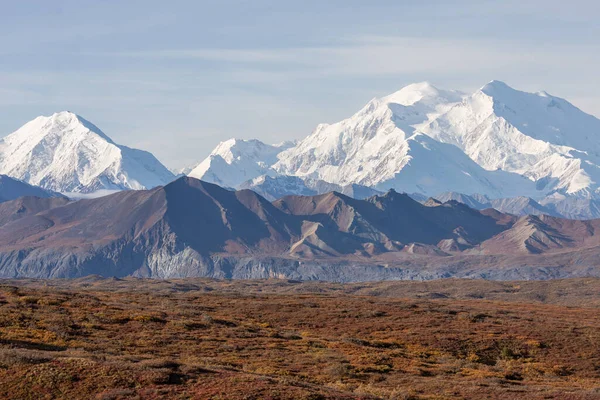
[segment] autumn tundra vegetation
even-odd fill
[[[106,279],[88,277],[75,280],[3,280],[0,287],[0,398],[141,399],[175,398],[190,399],[519,399],[597,399],[600,395],[600,279],[580,279],[537,282],[497,282],[466,280],[345,284],[275,280],[257,281]]]

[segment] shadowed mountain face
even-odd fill
[[[12,221],[40,213],[47,210],[62,206],[70,202],[66,197],[45,197],[47,198],[34,197],[28,196],[30,197],[24,197],[11,201],[0,203],[0,227]]]
[[[165,192],[167,209],[165,219],[171,229],[182,242],[201,252],[215,252],[226,251],[236,253],[252,252],[256,249],[271,250],[284,250],[291,238],[299,229],[299,223],[282,212],[265,199],[250,190],[232,191],[224,189],[216,185],[200,181],[192,178],[184,177],[161,189]]]
[[[334,192],[316,196],[289,196],[271,203],[250,190],[232,191],[188,177],[184,177],[166,186],[144,191],[125,191],[101,198],[80,200],[25,198],[0,204],[0,276],[71,277],[94,273],[106,276],[136,276],[169,277],[198,276],[251,278],[284,277],[303,279],[358,280],[387,279],[421,279],[444,276],[467,276],[465,271],[481,271],[482,276],[493,276],[492,264],[502,258],[504,267],[523,265],[563,266],[575,263],[575,251],[586,251],[576,261],[590,267],[600,264],[598,231],[599,221],[574,221],[545,216],[520,218],[491,209],[478,211],[456,201],[438,202],[423,205],[404,194],[394,192],[359,200]]]
[[[33,196],[41,198],[60,197],[64,197],[61,194],[37,187],[16,179],[14,179],[6,175],[0,175],[0,203],[17,199],[18,198],[26,196]]]
[[[422,205],[405,194],[391,191],[382,196],[374,196],[364,201],[354,199],[335,192],[313,197],[290,196],[274,202],[275,206],[293,215],[318,222],[329,228],[388,245],[388,250],[414,242],[430,245],[436,245],[444,240],[455,240],[475,244],[491,237],[507,228],[493,217],[481,213],[457,202],[449,202],[434,208]]]

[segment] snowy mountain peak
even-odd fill
[[[381,101],[385,103],[393,103],[405,106],[413,106],[417,103],[424,103],[437,105],[441,103],[456,102],[460,101],[462,97],[462,93],[453,91],[441,90],[434,86],[428,82],[412,83],[404,87],[398,91],[382,98]]]
[[[402,104],[400,105],[410,106],[424,99],[436,98],[440,96],[440,91],[428,82],[421,82],[408,85],[398,91],[387,96],[382,99],[384,102]]]
[[[514,89],[500,81],[493,81],[425,126],[421,127],[422,131],[437,140],[458,146],[472,159],[487,170],[501,170],[517,173],[535,181],[538,189],[544,193],[556,191],[570,195],[586,197],[600,195],[600,120],[583,112],[564,99],[550,95],[546,92],[530,93]]]
[[[248,140],[240,139],[229,139],[218,144],[208,157],[189,172],[188,176],[230,188],[235,188],[247,181],[262,175],[276,175],[271,166],[276,162],[278,153],[293,145],[293,142],[285,142],[275,145],[269,145],[255,139]]]
[[[68,110],[66,111],[57,112],[48,117],[51,120],[59,122],[67,123],[76,122],[80,121],[81,117],[78,115]]]
[[[214,156],[220,156],[229,164],[245,155],[251,154],[254,156],[262,155],[266,152],[270,152],[277,148],[277,146],[268,145],[256,139],[251,139],[247,140],[233,138],[219,143],[211,153]]]
[[[281,174],[321,180],[340,185],[357,184],[387,190],[391,184],[407,185],[400,189],[419,191],[413,187],[417,182],[396,177],[398,172],[409,165],[413,158],[411,151],[426,150],[427,144],[421,139],[416,139],[414,135],[419,126],[429,121],[462,99],[462,94],[455,92],[440,90],[426,82],[410,85],[388,96],[371,101],[357,113],[349,118],[331,125],[319,125],[313,133],[293,147],[279,154],[279,161],[272,167]],[[412,149],[413,145],[420,150]],[[423,188],[430,185],[424,184]]]
[[[495,80],[489,83],[480,89],[480,92],[492,98],[497,102],[507,105],[522,106],[556,107],[559,109],[563,106],[576,109],[577,108],[567,101],[561,98],[552,95],[545,91],[539,91],[535,93],[531,93],[515,89],[503,82]]]
[[[70,133],[85,134],[94,134],[99,136],[104,140],[110,143],[114,143],[111,138],[104,134],[99,128],[89,121],[82,117],[70,111],[64,111],[55,113],[48,117],[41,116],[33,120],[32,122],[38,121],[39,123],[43,124],[43,129],[33,130],[23,130],[24,133],[52,134],[61,135],[65,135]]]
[[[505,83],[505,82],[497,80],[492,80],[481,88],[480,91],[489,95],[492,96],[495,94],[510,91],[515,91],[515,89],[514,89]]]
[[[118,145],[92,123],[72,112],[64,111],[48,116],[39,117],[29,122],[13,133],[0,140],[0,172],[12,177],[43,188],[59,192],[91,192],[103,189],[115,190],[148,188],[168,183],[174,176],[149,153]]]

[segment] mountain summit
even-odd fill
[[[275,171],[271,170],[271,165],[277,160],[276,155],[293,144],[288,141],[278,145],[269,145],[257,140],[230,139],[219,144],[206,159],[191,170],[188,175],[192,177],[231,188],[235,188],[247,181],[262,175],[274,175]]]
[[[0,173],[43,188],[59,192],[92,192],[102,189],[118,190],[123,189],[143,189],[165,184],[174,179],[174,175],[150,153],[116,144],[96,126],[70,111],[56,113],[49,117],[39,117],[29,122],[13,133],[0,140]]]
[[[514,89],[502,82],[492,81],[473,94],[454,106],[447,112],[420,129],[426,134],[437,140],[457,146],[482,167],[489,170],[499,169],[520,174],[536,182],[538,189],[547,194],[555,192],[582,197],[595,197],[599,196],[600,170],[600,120],[585,113],[564,99],[550,95],[546,92],[528,93]]]

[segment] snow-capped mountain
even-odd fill
[[[391,189],[430,196],[446,191],[485,195],[492,199],[523,196],[539,200],[555,193],[582,198],[600,198],[600,120],[583,112],[565,100],[544,92],[528,93],[516,90],[501,82],[492,81],[471,95],[438,89],[428,83],[412,84],[386,97],[372,100],[358,112],[349,118],[334,124],[321,124],[309,136],[286,149],[260,144],[267,149],[264,156],[252,146],[233,153],[227,150],[233,145],[220,145],[193,176],[234,187],[242,182],[262,176],[294,176],[307,180],[323,181],[342,186],[357,184],[384,191]]]
[[[258,140],[230,139],[219,144],[208,157],[189,172],[188,176],[229,188],[236,188],[243,183],[263,175],[276,175],[276,172],[270,167],[276,162],[278,153],[292,146],[293,142],[286,142],[276,145],[268,145]]]
[[[116,144],[97,127],[81,117],[71,112],[61,112],[48,117],[39,117],[29,122],[13,133],[0,140],[0,172],[33,185],[59,192],[78,192],[87,193],[99,190],[142,189],[168,184],[175,176],[150,153]]]
[[[308,177],[342,185],[354,183],[374,187],[380,186],[387,190],[391,185],[388,181],[395,179],[400,171],[407,166],[413,157],[411,153],[420,151],[410,146],[421,147],[419,143],[426,139],[415,136],[416,128],[434,118],[462,99],[460,93],[439,90],[427,83],[408,85],[399,91],[383,98],[371,100],[368,104],[350,118],[334,124],[320,124],[313,133],[294,146],[278,155],[279,160],[273,167],[281,174]],[[410,186],[393,188],[409,191],[420,177],[415,176]]]
[[[249,189],[259,194],[268,200],[273,201],[288,195],[294,194],[292,195],[311,196],[317,194],[317,192],[306,185],[305,181],[300,178],[292,176],[276,176],[263,175],[247,181],[239,185],[239,189]]]
[[[551,216],[562,217],[562,215],[549,208],[545,207],[534,200],[523,196],[519,196],[511,198],[491,199],[481,195],[466,195],[454,192],[446,192],[433,197],[437,200],[442,203],[449,201],[456,201],[465,204],[474,209],[481,210],[488,208],[493,208],[501,212],[518,216],[533,215],[547,215]]]
[[[371,188],[355,184],[343,186],[319,180],[307,179],[303,179],[293,176],[277,175],[273,176],[263,175],[240,184],[237,189],[249,189],[259,194],[269,200],[273,201],[289,195],[312,196],[335,191],[357,199],[364,199],[376,195],[383,193]]]
[[[546,193],[558,192],[579,197],[598,197],[600,180],[600,120],[585,113],[565,100],[544,92],[528,93],[516,90],[499,81],[492,81],[445,113],[421,128],[422,132],[440,141],[458,146],[471,158],[485,169],[492,170],[500,169],[522,175],[536,182],[538,188]]]

